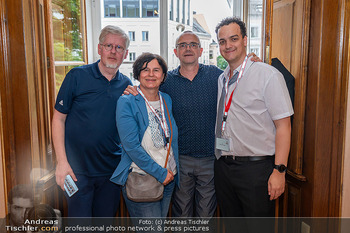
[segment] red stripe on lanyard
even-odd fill
[[[236,83],[236,84],[233,90],[227,103],[226,105],[226,102],[228,94],[228,84],[230,80],[230,79],[227,80],[225,84],[225,89],[226,93],[224,102],[225,106],[225,109],[222,124],[222,129],[221,131],[223,135],[226,126],[226,122],[228,114],[228,112],[230,108],[232,102],[233,94],[235,91],[241,78],[243,77],[243,73],[245,69],[248,60],[248,56],[246,56],[243,63],[242,63]]]
[[[156,112],[153,106],[151,106],[149,102],[139,87],[137,87],[137,90],[139,93],[144,99],[147,105],[157,118],[159,121],[162,129],[164,133],[166,138],[166,143],[168,147],[170,137],[165,116],[165,114],[162,97],[160,92],[158,92],[160,98],[160,102],[161,114],[162,118],[160,118],[158,114]]]

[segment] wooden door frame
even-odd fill
[[[0,211],[0,217],[5,217],[5,213],[7,213],[7,192],[5,159],[4,133],[3,118],[4,113],[3,108],[2,101],[3,97],[3,93],[4,89],[0,88],[0,161],[0,179],[2,179],[0,182],[0,205],[6,207]],[[8,55],[7,40],[8,42],[7,32],[6,17],[7,19],[6,12],[6,0],[0,0],[0,38],[2,38],[0,44],[0,54],[2,54],[0,61],[0,71],[4,76],[8,76],[8,64],[7,59]],[[4,83],[1,78],[0,82],[0,86],[3,86]]]
[[[304,132],[305,105],[306,103],[306,91],[307,75],[309,40],[310,14],[310,8],[311,0],[303,0],[303,13],[302,17],[303,25],[302,34],[303,32],[301,53],[302,55],[301,63],[299,64],[300,70],[300,76],[295,81],[295,85],[294,114],[294,123],[292,129],[291,155],[288,164],[289,169],[288,174],[301,181],[305,181],[306,178],[302,175],[303,171],[302,167],[303,163],[303,154]],[[265,36],[263,56],[265,62],[271,64],[271,51],[273,50],[272,43],[273,14],[274,0],[265,0],[264,9]]]

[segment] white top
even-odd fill
[[[145,151],[149,154],[154,161],[161,166],[164,167],[166,159],[167,154],[167,150],[165,138],[164,133],[157,118],[148,106],[147,107],[149,123],[142,140],[141,145]],[[171,148],[168,161],[167,168],[172,171],[174,175],[177,173],[175,160],[173,155],[173,151]],[[160,101],[149,101],[150,105],[154,108],[161,118]],[[133,172],[137,172],[142,174],[146,173],[141,169],[132,161],[131,167]],[[170,131],[170,127],[169,128]]]
[[[249,59],[241,79],[233,95],[231,106],[228,113],[226,128],[222,137],[229,139],[230,151],[222,151],[222,155],[249,156],[254,156],[275,155],[275,139],[276,129],[273,121],[288,117],[294,114],[290,98],[283,76],[278,70],[271,66],[264,63],[258,62],[254,63]],[[223,80],[229,78],[230,68],[228,66],[218,80],[218,102],[219,102],[224,84]],[[237,82],[228,87],[228,94],[231,94]],[[239,72],[240,66],[232,73]],[[224,112],[224,109],[219,110]]]

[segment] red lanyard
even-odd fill
[[[248,60],[248,56],[246,56],[244,62],[243,62],[241,67],[239,73],[236,83],[236,84],[233,90],[227,103],[226,105],[226,102],[228,94],[228,84],[230,80],[230,79],[227,80],[225,84],[225,89],[226,93],[224,102],[225,106],[225,107],[222,124],[222,129],[221,131],[223,135],[226,126],[226,122],[228,114],[228,112],[230,108],[232,102],[233,94],[235,91],[241,78],[243,77],[243,73],[245,69]]]
[[[137,89],[139,93],[144,99],[147,105],[157,118],[159,121],[162,129],[163,129],[166,139],[167,146],[169,144],[170,134],[168,130],[167,124],[166,120],[165,115],[162,98],[161,94],[159,91],[160,102],[161,114],[162,118],[159,117],[159,116],[152,105],[151,106],[149,102],[139,87],[137,87]]]

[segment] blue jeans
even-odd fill
[[[130,217],[166,217],[168,213],[170,203],[175,184],[174,180],[164,187],[163,197],[161,200],[154,202],[134,202],[127,198],[126,189],[125,191],[125,186],[122,187],[122,191],[123,195]]]
[[[66,196],[68,207],[68,217],[115,217],[119,206],[120,198],[120,186],[113,183],[109,180],[110,176],[96,177],[89,177],[84,175],[80,175],[76,174],[78,180],[76,184],[79,189],[75,194],[71,197]]]
[[[175,187],[174,196],[172,202],[172,217],[212,217],[215,213],[217,204],[216,199],[214,181],[214,166],[215,156],[199,158],[183,155],[179,156],[180,183],[179,187]]]

